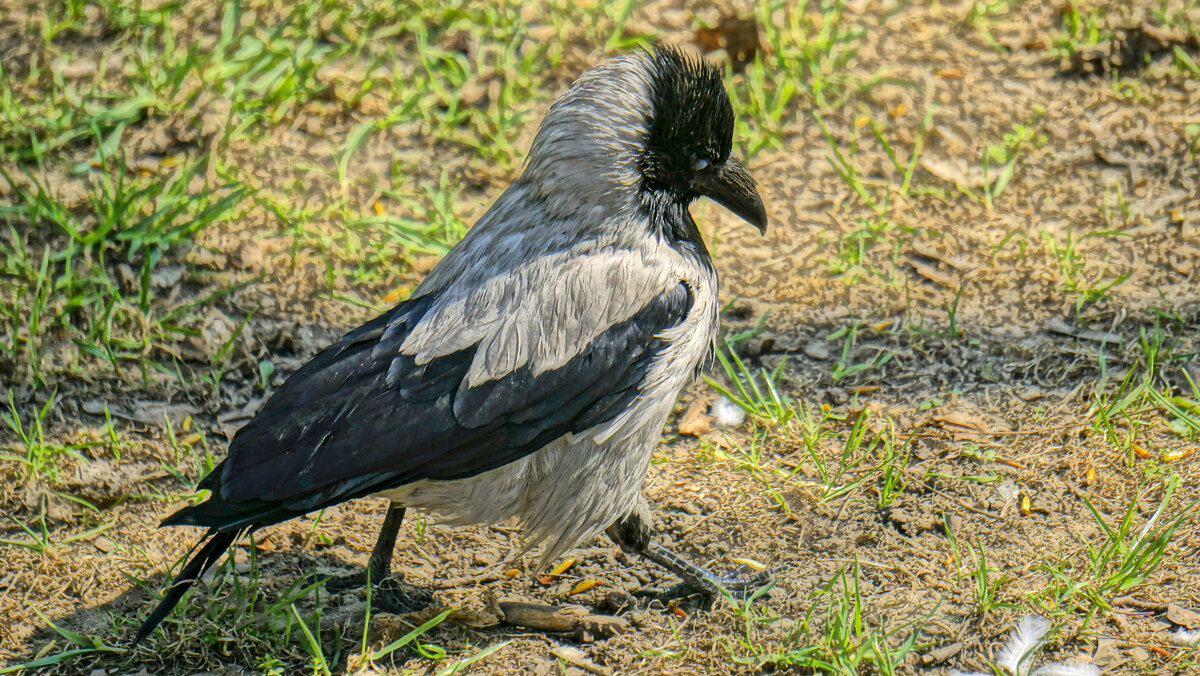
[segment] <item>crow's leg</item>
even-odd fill
[[[391,562],[395,547],[396,538],[406,512],[406,508],[398,503],[390,502],[381,530],[372,551],[368,565],[368,573],[371,580],[377,582],[390,578]]]
[[[683,581],[678,585],[657,595],[661,598],[674,598],[699,594],[705,597],[706,605],[722,594],[722,590],[737,599],[748,599],[754,592],[771,583],[774,578],[774,571],[769,569],[747,576],[737,574],[722,576],[689,561],[663,546],[653,541],[646,506],[641,500],[637,508],[608,528],[605,533],[625,551],[639,554],[679,577]]]
[[[405,515],[405,507],[394,502],[389,505],[381,530],[373,547],[366,569],[330,579],[326,584],[326,588],[332,590],[341,590],[364,586],[369,578],[376,585],[389,578],[391,574],[391,562],[399,529]]]
[[[406,512],[404,505],[393,502],[389,506],[380,533],[372,550],[366,570],[330,580],[326,585],[328,589],[337,590],[366,585],[368,578],[374,586],[372,601],[374,606],[385,611],[400,614],[420,610],[433,603],[432,593],[418,587],[407,584],[391,575],[391,564],[398,532]]]

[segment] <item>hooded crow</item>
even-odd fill
[[[233,438],[227,458],[199,483],[209,498],[170,515],[162,524],[206,527],[202,543],[139,629],[135,643],[146,637],[174,607],[190,585],[242,534],[356,498],[379,495],[392,501],[368,567],[371,580],[387,579],[396,536],[406,508],[426,509],[452,524],[493,523],[514,518],[524,529],[526,551],[539,547],[541,565],[603,530],[628,552],[638,553],[679,575],[688,591],[743,593],[767,583],[767,576],[721,578],[654,543],[642,487],[655,444],[679,393],[711,360],[718,326],[718,279],[688,205],[707,196],[763,231],[767,218],[752,176],[731,151],[734,115],[718,69],[666,45],[613,58],[579,77],[548,111],[534,139],[524,171],[404,303],[346,334],[294,373]]]

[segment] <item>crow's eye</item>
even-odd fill
[[[703,158],[698,158],[693,166],[694,170],[699,171],[706,169],[709,165],[709,161]]]

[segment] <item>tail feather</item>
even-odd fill
[[[248,529],[223,532],[213,529],[206,535],[207,541],[188,562],[167,590],[162,599],[140,627],[132,645],[137,645],[151,633],[174,608],[191,585],[224,554],[231,544]]]

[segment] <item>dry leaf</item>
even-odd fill
[[[764,49],[759,34],[759,27],[756,18],[741,18],[734,16],[724,16],[715,28],[698,28],[695,32],[695,42],[705,51],[725,50],[731,62],[739,68],[753,62],[757,54]]]
[[[1200,629],[1200,613],[1174,604],[1168,604],[1166,612],[1166,618],[1174,624],[1191,629]]]
[[[569,596],[579,594],[585,592],[598,586],[602,583],[599,580],[592,578],[582,580],[575,585],[568,593]]]
[[[384,303],[388,305],[392,305],[397,303],[402,299],[408,296],[411,291],[408,285],[401,285],[403,286],[396,287],[386,293],[383,299]]]
[[[699,437],[711,431],[711,424],[712,418],[706,415],[706,402],[700,397],[693,400],[689,404],[680,418],[678,425],[678,430],[680,434]]]
[[[610,676],[611,670],[597,664],[588,658],[582,650],[573,646],[560,645],[551,650],[551,654],[563,660],[588,672],[602,676]]]
[[[1196,449],[1194,448],[1167,450],[1162,451],[1160,455],[1163,462],[1171,462],[1187,458],[1194,454]]]
[[[942,180],[958,186],[974,189],[983,188],[987,183],[981,168],[977,167],[968,167],[956,160],[945,158],[937,158],[930,156],[922,156],[919,161],[921,166],[932,175]]]
[[[979,416],[960,410],[952,410],[932,417],[932,421],[949,433],[954,441],[966,441],[978,443],[987,440],[988,436],[986,422]]]
[[[943,272],[934,266],[914,256],[909,256],[906,260],[915,270],[919,274],[935,284],[944,288],[952,289],[956,289],[960,286],[960,282],[957,276],[951,275]]]
[[[555,606],[514,601],[504,601],[496,604],[496,610],[502,617],[506,624],[542,631],[573,633],[578,640],[589,641],[622,633],[628,629],[628,621],[621,617],[602,615],[589,615],[586,608],[577,605]]]
[[[748,568],[757,572],[761,572],[767,568],[766,564],[764,564],[755,560],[747,558],[734,557],[734,558],[729,559],[734,563]]]
[[[576,558],[566,558],[559,563],[546,574],[539,577],[538,581],[543,584],[551,584],[555,578],[560,576],[576,563]]]

